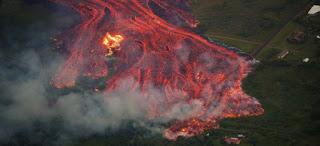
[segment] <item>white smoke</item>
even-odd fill
[[[136,81],[132,77],[124,78],[119,81],[116,89],[109,93],[99,92],[93,92],[93,90],[77,92],[70,91],[66,94],[61,95],[53,93],[50,83],[52,77],[56,71],[59,64],[64,61],[58,60],[50,60],[50,63],[46,64],[43,63],[36,52],[31,51],[23,53],[23,55],[17,57],[17,63],[21,65],[28,70],[26,74],[15,73],[18,79],[10,80],[5,79],[1,82],[1,86],[6,90],[8,105],[0,105],[0,118],[2,122],[0,129],[0,139],[6,139],[21,129],[32,129],[34,122],[39,121],[47,123],[58,117],[62,119],[62,130],[68,132],[60,135],[66,136],[70,133],[74,136],[89,136],[92,134],[102,134],[108,130],[116,131],[121,126],[128,121],[135,121],[139,126],[143,126],[148,129],[153,133],[158,133],[162,131],[164,127],[155,125],[149,127],[150,118],[148,114],[152,101],[160,107],[163,106],[164,93],[151,86],[147,90],[148,93],[154,95],[154,97],[145,96],[140,90],[130,91]],[[181,120],[186,119],[196,114],[201,109],[202,103],[196,100],[191,103],[187,103],[183,101],[179,101],[170,109],[166,109],[166,114],[159,118],[152,119],[157,123],[165,123],[172,120]]]

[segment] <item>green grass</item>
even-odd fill
[[[279,34],[275,37],[273,39],[268,46],[274,46],[282,48],[286,48],[287,47],[289,43],[288,44],[286,40],[289,35],[293,32],[297,30],[303,31],[303,29],[299,24],[292,22],[290,22],[285,28],[281,30]]]
[[[274,55],[276,51],[277,54],[285,50],[289,50],[290,52],[295,49],[296,45],[292,45],[287,42],[286,40],[291,33],[297,30],[303,30],[301,26],[293,22],[290,22],[286,27],[279,32],[266,47],[262,50],[258,56],[258,59],[270,59],[270,57],[271,55],[274,60],[277,56],[278,55]]]
[[[239,48],[241,48],[241,50],[247,53],[251,53],[255,48],[259,47],[262,43],[260,42],[256,42],[248,40],[240,39],[242,38],[237,38],[232,36],[218,35],[208,35],[209,37],[219,40],[228,44],[229,45]]]
[[[201,27],[205,29],[208,34],[214,33],[230,35],[235,35],[244,38],[248,38],[252,40],[264,41],[268,35],[277,30],[291,15],[296,13],[302,9],[310,0],[291,1],[293,0],[271,0],[267,1],[263,0],[234,0],[230,1],[226,0],[193,0],[193,6],[194,12],[196,16],[200,21],[202,23]]]
[[[274,38],[273,39],[270,44],[267,45],[260,53],[257,57],[257,58],[261,60],[276,59],[277,55],[275,54],[277,54],[284,50],[288,50],[290,51],[289,55],[283,60],[294,62],[300,62],[305,58],[309,58],[313,60],[317,60],[317,55],[319,51],[319,45],[316,44],[315,39],[315,35],[309,33],[305,27],[293,21],[292,21],[282,30],[281,30],[279,34]],[[292,44],[287,42],[287,40],[286,40],[291,33],[298,30],[300,30],[305,31],[307,35],[307,39],[304,43],[300,44]]]
[[[305,131],[309,125],[315,124],[310,117],[313,110],[312,105],[319,101],[317,93],[319,90],[316,84],[320,79],[320,77],[314,75],[320,73],[318,63],[310,64],[296,64],[285,62],[272,61],[270,62],[265,62],[258,67],[245,81],[243,85],[248,94],[258,98],[264,107],[266,112],[263,116],[254,118],[229,120],[223,123],[224,127],[234,127],[238,129],[244,128],[249,130],[248,135],[250,140],[257,139],[258,145],[271,145],[272,143],[276,145],[300,145],[303,143],[309,143],[304,138],[316,138],[320,135],[313,135],[306,132]],[[310,145],[317,145],[315,143],[310,142]]]
[[[310,0],[302,0],[298,1],[290,0],[267,0],[269,1],[261,0],[231,0],[214,0],[216,1],[208,0],[192,0],[193,4],[193,10],[196,16],[200,21],[200,28],[204,29],[207,35],[214,38],[218,38],[220,40],[235,46],[241,49],[245,52],[250,53],[256,48],[264,42],[270,36],[275,32],[277,32],[282,26],[291,16],[296,14],[305,7]],[[219,37],[220,33],[224,36],[232,36],[233,39]],[[259,44],[251,44],[244,41],[258,42]]]

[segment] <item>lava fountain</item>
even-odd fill
[[[189,12],[187,0],[51,0],[69,7],[81,15],[82,22],[60,37],[65,47],[69,49],[70,53],[66,61],[60,68],[53,79],[53,85],[58,88],[68,88],[76,86],[77,77],[84,76],[96,79],[106,76],[110,77],[105,83],[106,87],[102,93],[106,96],[121,85],[121,80],[128,77],[132,78],[134,83],[130,85],[130,89],[126,92],[140,91],[144,97],[144,104],[148,104],[148,116],[150,120],[157,118],[167,118],[170,111],[181,103],[196,104],[197,110],[193,110],[188,116],[175,120],[170,127],[163,131],[163,135],[167,138],[173,140],[180,136],[189,137],[203,133],[206,130],[219,128],[219,121],[225,118],[234,118],[244,116],[254,116],[263,114],[264,110],[261,105],[256,99],[245,94],[241,88],[241,81],[245,78],[251,67],[251,62],[250,58],[242,56],[233,51],[209,41],[191,30],[199,24]],[[163,93],[155,95],[149,88],[154,88]],[[116,62],[110,63],[108,58],[115,58]],[[110,69],[114,70],[111,75]]]

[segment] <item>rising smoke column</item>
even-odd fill
[[[241,82],[250,70],[251,63],[249,59],[242,57],[235,52],[215,44],[190,31],[192,27],[196,27],[198,23],[187,10],[188,3],[184,0],[67,0],[51,0],[57,3],[68,6],[79,13],[82,19],[81,23],[59,37],[70,52],[66,62],[59,69],[53,80],[54,86],[58,88],[68,88],[76,86],[77,77],[85,76],[95,79],[107,76],[111,78],[105,82],[106,88],[103,92],[107,100],[117,89],[127,86],[127,94],[139,92],[143,102],[146,107],[148,119],[170,119],[174,120],[173,124],[163,132],[165,137],[173,140],[180,136],[189,137],[200,134],[206,130],[220,127],[218,121],[224,118],[230,118],[259,115],[265,111],[256,99],[245,94],[241,88]],[[123,83],[124,79],[130,79],[130,84]],[[113,64],[109,59],[113,58]]]

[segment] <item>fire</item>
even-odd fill
[[[105,89],[93,90],[97,92],[103,91],[107,99],[112,93],[122,86],[123,79],[131,78],[135,79],[128,86],[128,94],[140,92],[145,104],[148,119],[162,118],[167,119],[180,103],[190,103],[191,107],[196,107],[197,110],[190,110],[189,116],[173,119],[172,125],[163,131],[164,136],[172,141],[180,136],[189,137],[201,134],[206,130],[219,128],[219,121],[225,118],[232,118],[246,116],[255,116],[263,114],[264,110],[258,100],[244,93],[241,88],[241,82],[251,70],[251,64],[250,57],[238,54],[235,50],[231,50],[211,42],[192,31],[197,22],[188,10],[188,0],[110,0],[106,1],[98,0],[51,0],[69,6],[80,14],[83,21],[59,39],[71,50],[66,62],[62,65],[53,79],[53,86],[60,88],[65,88],[77,86],[76,80],[83,75],[95,79],[108,76],[105,82]],[[116,63],[104,58],[113,54],[117,50]],[[160,92],[156,94],[150,87]],[[113,33],[106,31],[111,29]]]
[[[183,128],[182,127],[181,132],[187,132],[189,130],[187,128]]]
[[[113,55],[115,49],[116,50],[120,50],[120,43],[124,40],[123,36],[119,35],[114,35],[114,36],[110,34],[108,33],[110,32],[107,32],[104,37],[103,40],[102,44],[105,46],[108,51],[108,54],[107,52],[106,56],[110,56]]]

